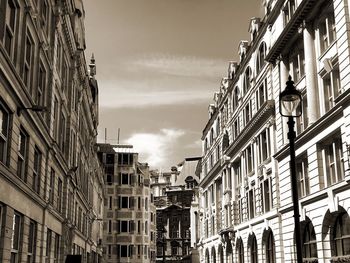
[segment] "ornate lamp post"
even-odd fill
[[[302,106],[301,108],[302,98],[301,93],[295,88],[294,83],[291,78],[289,75],[285,90],[281,92],[279,97],[280,103],[280,114],[285,117],[288,117],[288,136],[290,148],[290,171],[291,181],[292,195],[294,215],[295,229],[295,236],[297,259],[297,263],[302,263],[302,249],[300,227],[300,219],[298,197],[298,188],[296,175],[295,154],[295,139],[296,135],[294,129],[294,123],[295,125],[294,117],[300,117],[302,113]]]

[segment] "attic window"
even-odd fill
[[[75,10],[75,14],[77,14],[79,18],[82,17],[82,14],[81,10],[76,8]]]

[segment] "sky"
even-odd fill
[[[227,76],[228,62],[238,59],[238,45],[241,40],[251,40],[248,32],[250,17],[261,17],[263,13],[262,0],[91,0],[84,0],[85,16],[86,50],[85,54],[88,62],[93,52],[96,60],[97,77],[99,88],[99,117],[98,142],[117,143],[118,129],[120,129],[120,143],[134,145],[135,152],[139,152],[139,161],[148,163],[152,169],[169,170],[171,166],[176,165],[187,157],[202,156],[201,140],[202,132],[208,120],[208,106],[213,100],[214,92],[219,90],[221,79]]]

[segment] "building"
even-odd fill
[[[84,9],[81,0],[69,1],[58,1],[44,0],[40,1],[6,0],[0,2],[0,168],[0,262],[64,262],[68,254],[82,255],[82,262],[100,262],[102,252],[100,244],[103,224],[98,220],[102,218],[103,194],[103,171],[99,163],[95,149],[98,120],[98,88],[95,76],[95,64],[92,58],[89,73],[84,53],[85,46],[84,33]]]
[[[157,262],[199,262],[199,257],[196,249],[198,228],[196,217],[198,217],[198,185],[199,179],[196,172],[200,157],[187,158],[178,165],[171,168],[171,172],[166,172],[152,171],[151,176],[151,183],[154,194],[154,202],[156,207],[157,245]]]
[[[349,161],[350,129],[349,100],[350,84],[349,79],[350,67],[349,46],[350,36],[347,30],[350,20],[348,2],[343,0],[263,0],[266,15],[262,18],[252,18],[249,27],[251,41],[241,41],[239,45],[239,62],[230,62],[227,77],[222,80],[219,91],[214,96],[214,103],[209,106],[209,119],[203,131],[203,154],[200,187],[201,194],[200,211],[201,238],[199,243],[201,262],[296,262],[293,209],[289,165],[289,152],[286,119],[279,114],[279,94],[284,88],[289,74],[303,95],[302,116],[296,119],[296,141],[297,173],[303,254],[304,262],[334,262],[349,261],[350,209]]]
[[[106,183],[105,190],[106,195],[104,211],[104,239],[103,241],[105,262],[118,262],[122,263],[127,262],[155,262],[155,207],[153,203],[153,196],[150,187],[150,174],[148,164],[138,162],[138,153],[135,153],[131,145],[121,145],[99,144],[98,147],[100,161],[104,164],[106,177],[105,178]]]

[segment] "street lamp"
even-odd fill
[[[296,89],[292,80],[291,76],[289,76],[286,86],[285,90],[281,92],[279,97],[280,103],[280,114],[285,117],[288,117],[288,136],[290,148],[290,171],[292,191],[293,208],[294,212],[295,232],[296,245],[297,259],[297,263],[302,263],[302,248],[301,244],[300,223],[300,219],[298,197],[298,188],[296,175],[295,154],[295,139],[296,135],[294,129],[294,117],[300,117],[302,113],[302,106],[301,108],[302,99],[301,92]]]

